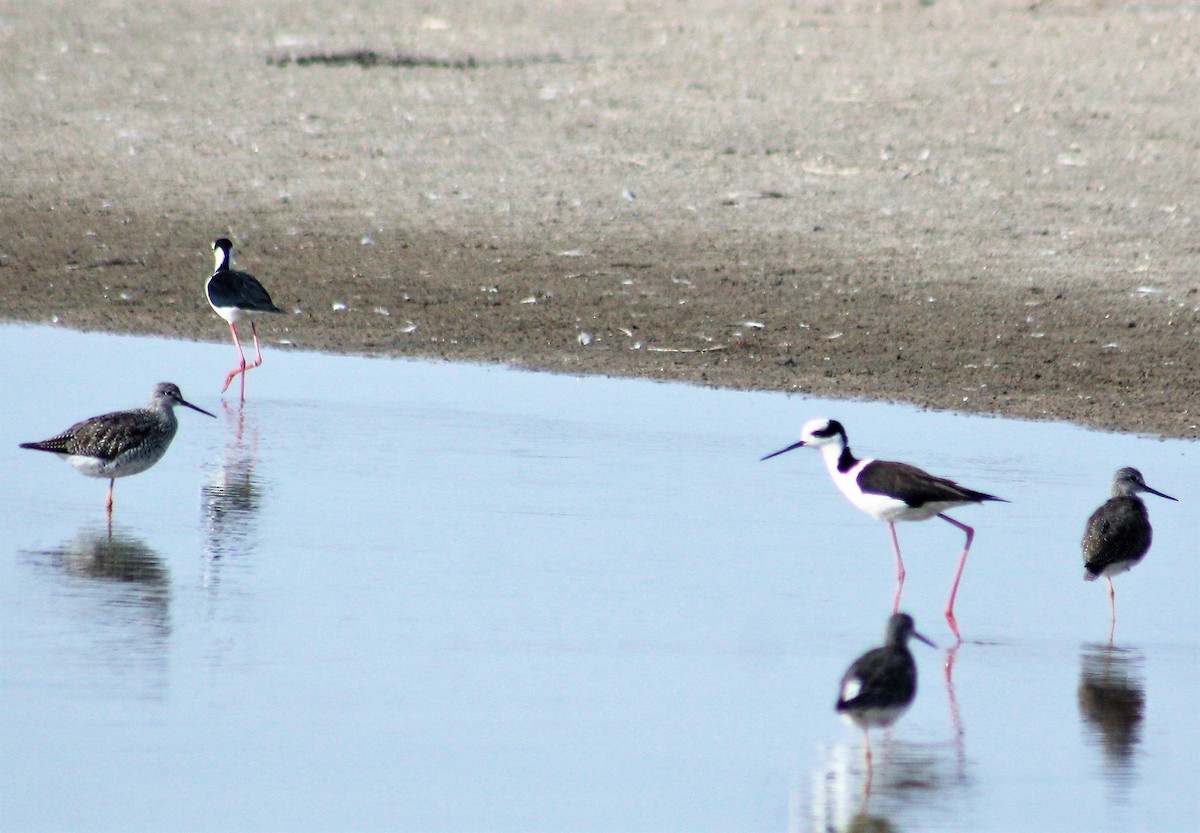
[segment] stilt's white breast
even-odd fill
[[[916,519],[916,516],[909,516],[914,510],[901,500],[887,495],[864,493],[858,484],[857,477],[864,467],[873,462],[874,458],[862,459],[846,472],[838,471],[839,448],[828,446],[822,449],[823,457],[832,480],[846,498],[861,511],[878,520],[884,521]],[[928,518],[937,511],[919,516]]]

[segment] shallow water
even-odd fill
[[[1196,445],[1039,424],[921,412],[912,408],[409,361],[323,356],[268,348],[264,367],[250,374],[246,406],[217,395],[232,347],[6,326],[2,457],[11,489],[0,509],[8,544],[0,559],[0,623],[3,645],[0,830],[828,830],[1194,830],[1198,822],[1196,690],[1200,690],[1200,584],[1193,547]],[[877,733],[869,797],[860,736],[831,713],[839,677],[851,659],[879,642],[891,602],[893,566],[886,528],[852,509],[830,484],[817,455],[802,450],[762,464],[757,458],[795,440],[803,420],[820,414],[842,419],[857,453],[909,460],[1014,502],[957,511],[978,532],[956,605],[965,642],[957,650],[940,613],[963,536],[937,520],[899,528],[909,574],[902,605],[941,649],[914,645],[922,683],[914,708],[887,734]],[[117,482],[111,533],[104,521],[104,481],[83,478],[50,456],[17,449],[17,442],[48,437],[82,417],[143,402],[156,381],[172,381],[218,421],[181,408],[179,433],[167,457],[149,472]],[[1134,465],[1179,504],[1148,497],[1157,540],[1147,560],[1117,581],[1118,621],[1112,648],[1104,583],[1084,584],[1078,546],[1083,523],[1120,465]]]

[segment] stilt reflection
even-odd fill
[[[230,555],[248,554],[255,547],[256,517],[260,508],[262,491],[255,472],[258,446],[258,426],[253,416],[246,413],[244,407],[224,403],[224,420],[230,432],[230,439],[226,446],[221,463],[210,468],[208,481],[202,489],[203,518],[205,533],[205,551],[210,561]]]

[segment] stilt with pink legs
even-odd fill
[[[215,269],[205,285],[206,297],[216,313],[228,322],[232,336],[239,358],[239,365],[227,374],[222,390],[226,391],[235,377],[241,376],[241,400],[245,400],[245,372],[258,367],[262,364],[261,347],[255,323],[250,321],[255,352],[255,359],[252,363],[247,361],[237,330],[237,323],[241,318],[261,313],[283,313],[281,309],[275,306],[266,290],[256,278],[249,274],[231,269],[232,242],[222,237],[212,244],[215,257]]]
[[[961,639],[954,611],[955,597],[974,535],[972,528],[944,514],[948,509],[990,501],[1007,502],[1002,498],[963,487],[948,479],[937,477],[906,463],[856,458],[850,450],[845,429],[839,421],[820,418],[805,423],[800,441],[762,458],[766,460],[797,448],[810,447],[820,451],[832,480],[847,499],[864,513],[889,525],[897,567],[897,584],[893,602],[893,612],[898,611],[905,575],[902,557],[895,529],[896,521],[917,521],[938,517],[965,531],[966,542],[955,573],[944,616],[956,638]]]

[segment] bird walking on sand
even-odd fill
[[[1108,583],[1112,624],[1110,639],[1115,628],[1115,594],[1112,577],[1129,570],[1144,558],[1152,542],[1152,529],[1144,501],[1136,495],[1140,492],[1149,493],[1173,501],[1177,499],[1147,486],[1139,469],[1125,466],[1115,473],[1112,484],[1112,497],[1097,509],[1088,519],[1081,544],[1085,566],[1084,579],[1091,582],[1102,575]]]
[[[242,316],[249,317],[259,313],[283,313],[281,309],[275,306],[266,290],[256,278],[249,274],[231,269],[232,244],[229,239],[219,238],[212,245],[215,257],[215,269],[206,284],[205,293],[212,309],[228,323],[239,357],[239,366],[230,371],[221,390],[226,391],[235,377],[241,375],[241,399],[245,399],[245,373],[250,369],[259,367],[263,361],[255,321],[250,320],[256,357],[254,363],[248,363],[242,347],[236,326]]]
[[[835,709],[848,722],[863,729],[866,764],[869,772],[872,759],[869,730],[876,727],[886,727],[892,725],[908,710],[915,698],[917,687],[917,670],[915,661],[908,647],[909,638],[915,638],[935,648],[934,643],[916,631],[913,618],[906,613],[895,613],[888,620],[884,645],[867,652],[854,661],[843,676]]]
[[[958,587],[974,535],[974,529],[944,514],[949,509],[988,501],[1009,502],[1002,498],[963,487],[948,479],[937,477],[906,463],[856,458],[850,450],[845,429],[839,421],[820,418],[808,421],[803,427],[801,440],[762,458],[766,460],[801,447],[816,448],[821,452],[827,469],[835,485],[852,504],[871,517],[888,523],[896,561],[897,581],[892,613],[898,610],[905,575],[905,571],[895,529],[895,521],[923,521],[936,516],[962,530],[967,537],[951,587],[944,616],[956,638],[961,639],[953,610]]]
[[[113,487],[116,478],[140,473],[150,468],[162,458],[176,433],[178,425],[173,409],[178,404],[215,418],[215,415],[184,400],[179,388],[174,383],[160,383],[153,389],[148,407],[104,414],[76,423],[62,433],[44,441],[23,443],[19,447],[55,453],[85,476],[110,479],[106,508],[110,518],[113,504]]]

